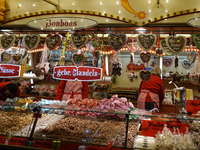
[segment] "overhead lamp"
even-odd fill
[[[137,28],[139,29],[134,29],[138,32],[145,32],[147,30],[143,28]]]
[[[2,32],[10,32],[12,30],[5,29],[1,29]]]

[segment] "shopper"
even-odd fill
[[[14,84],[10,82],[1,82],[0,85],[0,100],[3,100],[4,101],[8,98],[20,97],[20,88],[17,86],[20,86],[20,83]]]
[[[139,109],[143,109],[150,110],[154,108],[159,108],[160,102],[161,104],[164,98],[164,84],[162,79],[160,78],[161,70],[159,67],[154,67],[151,71],[152,74],[150,80],[145,82],[143,81],[141,82],[139,90],[139,96],[137,101],[138,107]]]
[[[88,82],[74,81],[69,81],[61,80],[61,81],[57,89],[57,93],[55,99],[58,100],[67,100],[71,98],[76,99],[83,99],[88,97]]]

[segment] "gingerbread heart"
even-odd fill
[[[3,52],[1,55],[1,57],[2,61],[6,63],[10,61],[11,57],[11,54],[7,52]]]
[[[147,81],[151,78],[151,73],[152,72],[148,71],[141,70],[139,73],[139,75],[142,81],[146,82]]]
[[[193,63],[190,63],[187,59],[183,59],[182,64],[184,68],[188,69],[193,66]]]
[[[33,49],[37,48],[38,45],[40,41],[40,36],[37,34],[26,34],[25,36],[24,34],[23,41],[24,39],[24,44],[25,48],[29,50],[33,50]]]
[[[149,52],[141,52],[140,55],[141,60],[145,63],[148,63],[151,58],[151,53]]]
[[[140,47],[136,40],[136,38],[128,38],[127,42],[126,43],[126,47],[131,51],[133,48],[134,52],[134,53],[140,49]],[[132,48],[132,46],[133,46],[133,47]]]
[[[172,55],[172,52],[170,51],[168,46],[167,45],[165,40],[161,40],[160,43],[160,45],[163,51],[168,55]]]
[[[194,63],[196,59],[196,55],[195,51],[190,51],[192,52],[187,53],[187,58],[190,63]]]
[[[70,52],[71,51],[75,48],[74,47],[72,44],[71,40],[69,38],[68,43],[66,46],[66,50]]]
[[[166,40],[165,38],[168,48],[169,46],[169,50],[174,53],[177,54],[183,51],[187,43],[187,39],[183,36],[168,36],[167,38],[166,36]]]
[[[156,34],[139,34],[137,37],[137,41],[139,45],[143,50],[147,51],[153,48],[157,41],[157,37]]]
[[[76,33],[76,32],[72,34],[71,37],[71,41],[73,45],[76,49],[80,49],[84,47],[88,42],[89,38],[88,34],[82,33]]]
[[[123,49],[123,47],[126,43],[127,42],[127,38],[126,34],[109,34],[108,38],[108,42],[111,48],[115,50],[116,51],[120,50],[122,47]]]
[[[84,54],[80,53],[81,54],[76,53],[74,55],[73,53],[72,59],[73,63],[77,66],[81,65],[83,62],[84,62],[85,58]]]
[[[60,43],[62,39],[62,36],[59,34],[48,34],[45,39],[47,47],[49,50],[54,50]]]
[[[162,48],[158,48],[158,47],[155,49],[156,55],[161,56],[162,56],[163,52]]]
[[[192,35],[192,39],[195,45],[199,50],[200,48],[200,34],[198,33],[196,33]]]
[[[1,47],[5,50],[11,47],[14,43],[16,39],[16,36],[13,34],[7,35],[9,34],[4,34],[1,36],[0,43]]]
[[[196,74],[191,74],[190,76],[190,80],[192,84],[197,85],[199,82],[199,74],[198,73]]]
[[[18,63],[19,62],[22,60],[22,55],[20,54],[13,54],[12,57],[13,60]]]
[[[97,42],[98,43],[94,45],[93,42],[94,44],[95,39],[90,39],[88,43],[86,45],[87,50],[90,52],[94,52],[100,44],[100,40],[98,37]]]
[[[167,67],[171,66],[173,62],[173,59],[170,57],[167,57],[163,58],[163,64]]]
[[[39,77],[45,74],[45,69],[43,68],[35,68],[37,69],[33,69],[35,70],[33,71],[37,77]]]

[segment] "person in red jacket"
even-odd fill
[[[164,98],[164,84],[162,79],[160,78],[161,70],[159,67],[154,67],[151,71],[152,74],[150,80],[145,82],[143,81],[141,82],[139,90],[139,96],[137,101],[138,107],[138,109],[145,109],[150,110],[154,108],[159,108],[160,102],[161,104]]]
[[[3,82],[1,83],[0,84],[0,100],[3,100],[4,101],[8,98],[20,97],[20,88],[17,86],[20,86],[20,84],[17,85],[10,82]]]
[[[88,82],[74,81],[69,81],[61,80],[61,81],[57,89],[57,93],[55,99],[56,100],[67,100],[72,98],[75,99],[83,99],[88,97]]]

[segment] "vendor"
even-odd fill
[[[20,86],[20,83],[14,84],[10,82],[1,82],[0,85],[0,100],[2,100],[4,101],[8,98],[12,98],[11,99],[15,97],[20,97],[20,88],[17,86]]]
[[[56,100],[64,100],[73,99],[71,98],[76,99],[83,99],[88,97],[88,82],[74,81],[69,81],[61,80],[61,81],[57,89],[57,93],[55,99]]]
[[[161,70],[159,67],[154,67],[151,71],[152,74],[150,80],[145,82],[143,81],[141,82],[139,90],[139,96],[137,102],[138,109],[143,109],[150,110],[154,108],[158,108],[159,110],[160,102],[161,104],[164,98],[164,84],[162,79],[160,78]]]

